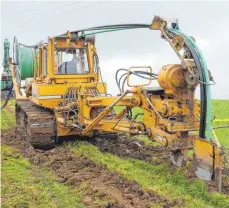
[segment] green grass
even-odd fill
[[[54,176],[46,169],[34,166],[29,163],[28,160],[17,153],[15,153],[14,149],[6,145],[2,145],[2,188],[2,207],[8,208],[15,207],[19,208],[30,207],[39,207],[43,208],[60,207],[82,207],[81,200],[78,194],[78,191],[73,188],[64,185],[56,182]]]
[[[143,189],[151,190],[162,196],[166,197],[167,199],[172,200],[179,198],[184,198],[186,202],[185,207],[228,207],[229,201],[229,196],[224,195],[217,193],[208,193],[207,189],[203,181],[199,180],[193,180],[191,181],[184,178],[183,174],[178,171],[177,173],[171,173],[167,165],[154,165],[147,163],[143,161],[131,159],[123,159],[113,155],[105,153],[101,153],[95,146],[91,145],[86,142],[76,142],[74,146],[69,145],[70,149],[76,154],[81,155],[85,155],[95,162],[106,167],[111,170],[122,174],[126,178],[130,180],[134,180],[141,185]]]
[[[229,119],[229,100],[213,100],[212,103],[212,114],[216,116],[216,120],[218,118],[225,118]]]
[[[5,130],[10,128],[11,127],[15,125],[15,119],[14,115],[10,113],[5,109],[1,111],[1,119],[0,117],[1,130]]]
[[[212,114],[216,116],[216,121],[213,121],[213,127],[216,126],[220,126],[229,125],[229,100],[213,100],[212,103]],[[223,129],[216,129],[215,131],[216,135],[218,138],[221,144],[226,147],[229,148],[229,128],[225,128]],[[217,121],[217,119],[228,119],[228,121]]]
[[[144,135],[139,135],[135,137],[137,138],[137,139],[141,141],[147,146],[151,146],[155,147],[157,146],[161,146],[163,145],[157,142],[151,141],[153,140]],[[127,140],[129,138],[128,136]]]

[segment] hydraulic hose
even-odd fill
[[[207,106],[206,93],[206,89],[204,85],[202,84],[200,85],[201,99],[201,106],[200,123],[199,135],[201,138],[205,138],[206,119],[206,110]],[[201,80],[205,80],[202,67],[199,59],[196,53],[196,52],[187,40],[185,38],[185,43],[186,45],[189,49],[193,57],[196,64],[198,70],[200,74],[200,78]],[[177,34],[179,33],[174,33]]]
[[[205,88],[201,92],[202,96],[201,97],[201,102],[203,102],[203,105],[201,105],[201,123],[200,128],[202,132],[201,133],[201,137],[204,138],[203,135],[203,128],[206,124],[207,128],[207,133],[206,138],[209,142],[211,139],[211,120],[212,114],[211,109],[212,111],[211,102],[211,94],[209,82],[210,82],[207,66],[207,65],[204,59],[203,55],[198,47],[194,41],[188,36],[183,33],[179,30],[173,29],[169,29],[169,31],[175,34],[179,34],[183,36],[185,43],[189,49],[193,56],[198,69],[200,72],[200,76],[202,73],[202,78],[200,77],[205,84],[201,84],[201,88]],[[206,109],[202,109],[203,106],[206,101]],[[203,122],[205,119],[205,124]],[[197,60],[199,60],[199,64],[198,62]]]
[[[93,35],[101,33],[105,33],[118,31],[122,30],[137,29],[141,29],[137,27],[130,27],[128,28],[119,28],[111,29],[103,30],[95,32],[85,34],[81,34],[80,37],[84,37],[89,35]]]
[[[127,75],[128,71],[127,69],[120,69],[116,71],[115,80],[116,78],[116,83],[120,91],[121,94],[124,90],[124,86],[127,79]],[[134,74],[134,75],[144,79],[150,80],[154,80],[157,79],[157,74],[148,72],[140,71],[131,71],[130,74]],[[123,73],[118,79],[118,74],[120,71],[124,71],[126,73]],[[121,85],[121,81],[124,76],[126,76],[123,81],[122,84],[122,86],[119,85]],[[142,75],[147,75],[145,76],[144,76]],[[147,76],[148,76],[149,77],[145,77]]]
[[[114,29],[114,30],[118,29],[122,29],[122,30],[126,29],[135,28],[150,28],[150,25],[148,24],[116,24],[114,25],[108,25],[93,27],[81,29],[73,31],[70,32],[72,33],[76,33],[88,31],[99,30],[109,30]],[[58,36],[57,37],[65,36],[67,34],[62,34]]]

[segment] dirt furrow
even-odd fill
[[[45,166],[52,170],[55,174],[58,182],[71,186],[78,187],[83,197],[84,204],[88,207],[150,207],[154,204],[160,205],[162,207],[182,207],[184,202],[181,200],[169,200],[151,191],[143,191],[139,184],[134,181],[129,181],[119,174],[110,171],[103,167],[96,164],[83,155],[77,156],[73,153],[65,146],[58,146],[51,150],[43,151],[34,149],[29,143],[25,134],[15,128],[10,130],[2,132],[2,143],[14,146],[25,156],[29,158],[29,161],[37,165]]]
[[[95,137],[84,139],[88,142],[98,147],[98,149],[102,152],[113,154],[119,157],[124,158],[132,158],[136,159],[143,160],[151,164],[156,165],[167,163],[169,166],[171,172],[176,171],[176,167],[170,163],[169,158],[169,150],[162,146],[149,146],[145,145],[143,141],[139,140],[136,136],[134,137],[128,137],[126,134],[117,138],[110,138],[102,139],[104,138]],[[223,171],[223,193],[229,195],[229,173],[228,169],[229,161],[226,159],[226,165]],[[192,180],[197,178],[195,175],[194,170],[191,166],[187,167],[185,166],[181,168],[185,174],[186,178]],[[209,192],[217,192],[217,188],[214,181],[205,181],[207,187]],[[188,162],[191,163],[191,157]]]
[[[138,159],[143,160],[152,164],[161,164],[169,161],[169,156],[168,152],[166,148],[161,146],[149,146],[145,145],[143,141],[140,140],[135,137],[131,137],[127,135],[123,135],[116,138],[107,138],[105,139],[97,137],[93,138],[88,138],[84,141],[86,141],[98,147],[101,152],[105,152],[113,154],[119,157],[130,158]]]

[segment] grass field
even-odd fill
[[[31,162],[16,146],[9,144],[2,144],[1,148],[2,166],[2,195],[1,199],[2,203],[2,207],[102,207],[121,207],[130,201],[135,203],[134,199],[130,199],[132,194],[125,194],[125,192],[132,193],[134,188],[124,187],[120,183],[120,177],[115,176],[113,185],[107,182],[112,180],[113,175],[120,175],[129,183],[137,183],[141,188],[144,196],[152,193],[155,197],[151,199],[150,207],[221,207],[225,208],[229,207],[229,196],[215,192],[209,193],[207,187],[203,181],[196,179],[191,180],[186,178],[184,170],[179,168],[173,169],[166,163],[155,164],[141,159],[136,159],[115,155],[108,152],[103,152],[97,147],[85,141],[76,141],[67,143],[62,145],[63,149],[67,148],[67,152],[71,153],[70,160],[67,156],[67,164],[73,165],[65,174],[70,174],[78,183],[68,183],[59,180],[60,172],[68,169],[65,165],[61,154],[56,156],[53,150],[49,151],[49,157],[46,153],[38,152],[40,157],[48,160],[41,165],[34,162],[41,159],[36,156]],[[213,114],[217,117],[213,122],[213,126],[229,125],[229,101],[223,100],[213,100]],[[9,106],[1,112],[1,129],[8,133],[11,127],[15,126],[14,111],[14,101],[10,101]],[[216,134],[222,145],[229,148],[229,128],[225,129],[217,129]],[[149,202],[142,196],[142,202],[138,202],[134,205],[130,203],[130,207],[144,207]],[[111,174],[106,180],[102,178],[99,180],[100,173],[96,172],[101,170]],[[143,136],[141,139],[147,147],[155,144]],[[105,203],[106,201],[115,199],[118,204]],[[74,166],[73,154],[76,158],[77,164],[74,165],[80,170],[75,170]],[[95,172],[90,175],[91,169],[97,168]],[[114,188],[116,183],[119,184],[118,188]],[[140,112],[138,108],[133,113]],[[94,178],[93,174],[99,174]],[[80,162],[85,165],[81,167]],[[86,157],[90,162],[85,161]],[[84,171],[80,172],[81,168]]]
[[[4,145],[3,144],[1,148],[2,154],[2,207],[48,207],[46,208],[55,207],[69,207],[70,204],[73,207],[83,207],[81,204],[80,198],[78,195],[78,190],[66,186],[55,181],[54,177],[50,171],[45,168],[40,168],[28,162],[28,160],[20,155],[14,148]]]

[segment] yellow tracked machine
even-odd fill
[[[13,48],[13,60],[9,57],[9,63],[16,100],[16,117],[17,125],[25,130],[29,137],[32,145],[37,148],[45,148],[50,147],[63,136],[71,135],[92,137],[96,135],[106,137],[116,136],[120,133],[127,133],[133,135],[146,135],[149,139],[158,142],[167,147],[170,152],[170,161],[177,166],[182,166],[187,160],[188,150],[194,150],[194,161],[196,165],[195,175],[205,180],[215,180],[219,190],[221,189],[223,160],[223,151],[216,137],[211,136],[211,106],[210,81],[213,81],[202,54],[198,48],[194,39],[180,31],[176,20],[170,25],[162,18],[155,16],[151,24],[133,24],[111,25],[89,28],[70,32],[50,38],[33,46],[28,46],[18,42],[15,37]],[[180,63],[164,65],[157,75],[150,66],[133,66],[128,69],[119,69],[116,73],[116,81],[121,94],[117,96],[112,96],[107,93],[107,84],[102,81],[99,60],[96,50],[94,34],[135,28],[146,28],[160,31],[162,39],[166,40],[180,59]],[[140,114],[133,116],[131,110],[135,107],[142,108],[143,120],[136,119]],[[200,104],[195,100],[195,93],[197,86],[200,86],[200,93],[201,97]],[[151,81],[156,79],[160,87],[153,87]],[[114,112],[116,106],[124,106],[119,113]],[[143,79],[144,83],[136,84],[138,79]],[[126,84],[128,85],[128,89],[124,90]]]

